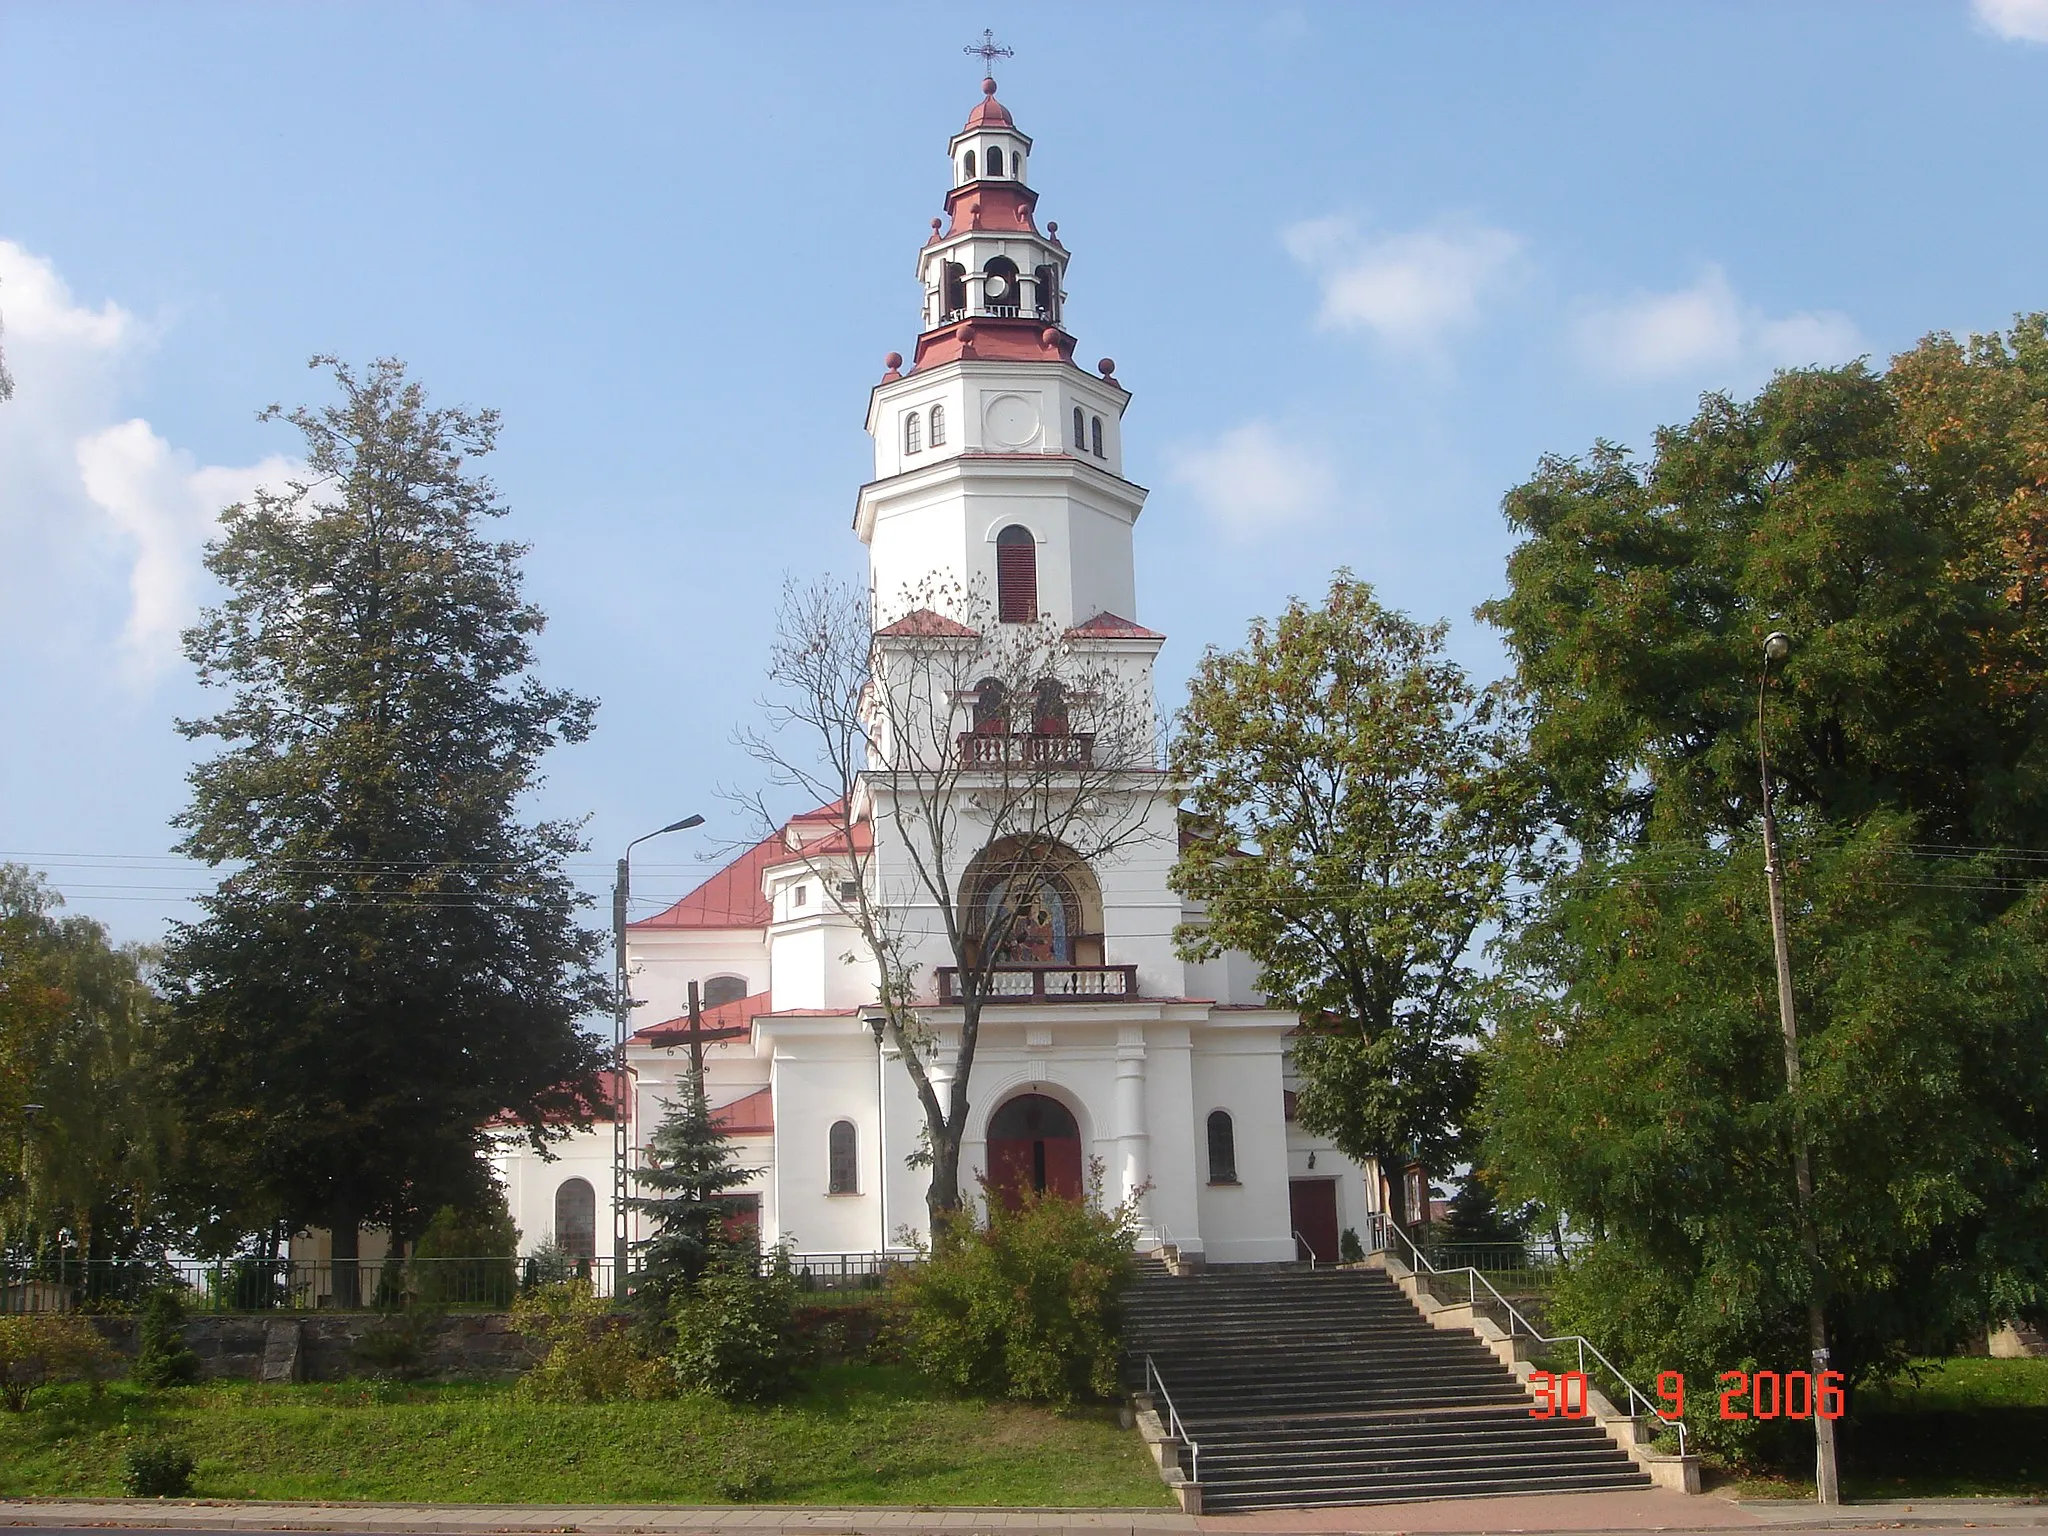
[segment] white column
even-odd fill
[[[1122,1198],[1129,1199],[1150,1181],[1149,1134],[1146,1115],[1145,1068],[1146,1049],[1143,1026],[1122,1026],[1118,1035],[1116,1095],[1117,1130],[1120,1146],[1120,1188]]]

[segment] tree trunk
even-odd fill
[[[331,1285],[334,1307],[341,1309],[354,1309],[360,1306],[359,1223],[353,1212],[337,1212],[330,1218],[331,1250]]]

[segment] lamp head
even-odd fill
[[[1773,631],[1764,640],[1764,652],[1767,663],[1782,661],[1788,656],[1791,648],[1790,636],[1781,631]]]
[[[33,1126],[44,1107],[41,1103],[25,1103],[22,1111],[25,1124]]]
[[[881,1044],[888,1017],[886,1009],[878,1004],[864,1007],[860,1010],[860,1018],[874,1036],[878,1046]]]
[[[704,818],[700,815],[692,815],[675,822],[661,829],[657,835],[694,828],[703,824]]]

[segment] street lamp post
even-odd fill
[[[692,815],[630,841],[617,863],[613,902],[613,931],[615,951],[615,1009],[612,1072],[613,1129],[612,1208],[614,1213],[612,1293],[615,1297],[624,1295],[629,1256],[629,1233],[627,1209],[629,1136],[625,1045],[630,1029],[631,1002],[627,964],[626,929],[630,890],[630,858],[633,847],[652,838],[702,825],[702,815]]]
[[[1772,632],[1764,642],[1764,664],[1759,683],[1758,740],[1766,871],[1786,1077],[1793,1113],[1792,1151],[1802,1250],[1810,1289],[1807,1309],[1812,1366],[1815,1379],[1813,1420],[1816,1434],[1816,1478],[1818,1503],[1825,1506],[1839,1505],[1840,1496],[1833,1420],[1819,1412],[1819,1384],[1830,1360],[1817,1236],[1812,1214],[1813,1184],[1802,1115],[1798,1103],[1801,1073],[1783,890],[1783,874],[1773,802],[1773,790],[1767,746],[1765,705],[1772,666],[1788,656],[1792,642],[1784,632]]]
[[[888,1019],[887,1009],[879,1004],[862,1010],[861,1018],[872,1033],[877,1049],[877,1119],[876,1123],[877,1187],[880,1235],[879,1262],[886,1265],[889,1242],[886,1181],[888,1174],[885,1107],[886,1096],[884,1054],[885,1035]]]

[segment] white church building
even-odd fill
[[[1090,1163],[1100,1162],[1106,1201],[1140,1192],[1144,1242],[1212,1265],[1336,1258],[1344,1228],[1364,1233],[1383,1200],[1378,1177],[1293,1123],[1289,1049],[1295,1016],[1263,1004],[1255,965],[1240,954],[1189,964],[1174,949],[1175,925],[1200,919],[1167,885],[1179,844],[1179,812],[1153,762],[1151,790],[1130,800],[1141,833],[1036,890],[1029,932],[1013,931],[982,1014],[961,1162],[962,1190],[974,1195],[978,1176],[1080,1195]],[[991,593],[990,623],[1049,626],[1072,653],[1126,680],[1152,718],[1152,665],[1165,638],[1140,623],[1132,541],[1147,492],[1124,476],[1123,416],[1131,398],[1106,359],[1092,372],[1076,364],[1064,293],[1069,254],[1027,182],[1032,146],[986,80],[982,99],[950,142],[951,190],[917,261],[925,319],[908,366],[893,352],[867,406],[875,477],[859,489],[853,527],[867,549],[883,678],[896,655],[935,636],[972,650],[979,632],[890,600],[938,584]],[[830,808],[792,819],[666,910],[629,925],[626,954],[638,1028],[628,1041],[626,1099],[633,1161],[689,1071],[687,1000],[692,982],[702,993],[708,1099],[754,1177],[732,1196],[735,1214],[815,1267],[868,1259],[926,1231],[923,1113],[907,1066],[872,1031],[879,977],[847,909],[851,876],[882,892],[915,892],[883,774],[856,786],[858,858],[834,862],[844,828]],[[556,1144],[553,1158],[507,1147],[498,1163],[527,1250],[549,1237],[571,1252],[610,1253],[613,1126],[605,1122]],[[916,964],[923,1065],[943,1094],[958,1067],[962,1010],[953,994],[954,958],[927,908],[906,895],[902,929]],[[1092,748],[1035,707],[1021,720],[989,716],[971,691],[940,706],[960,712],[930,739],[1031,761]]]

